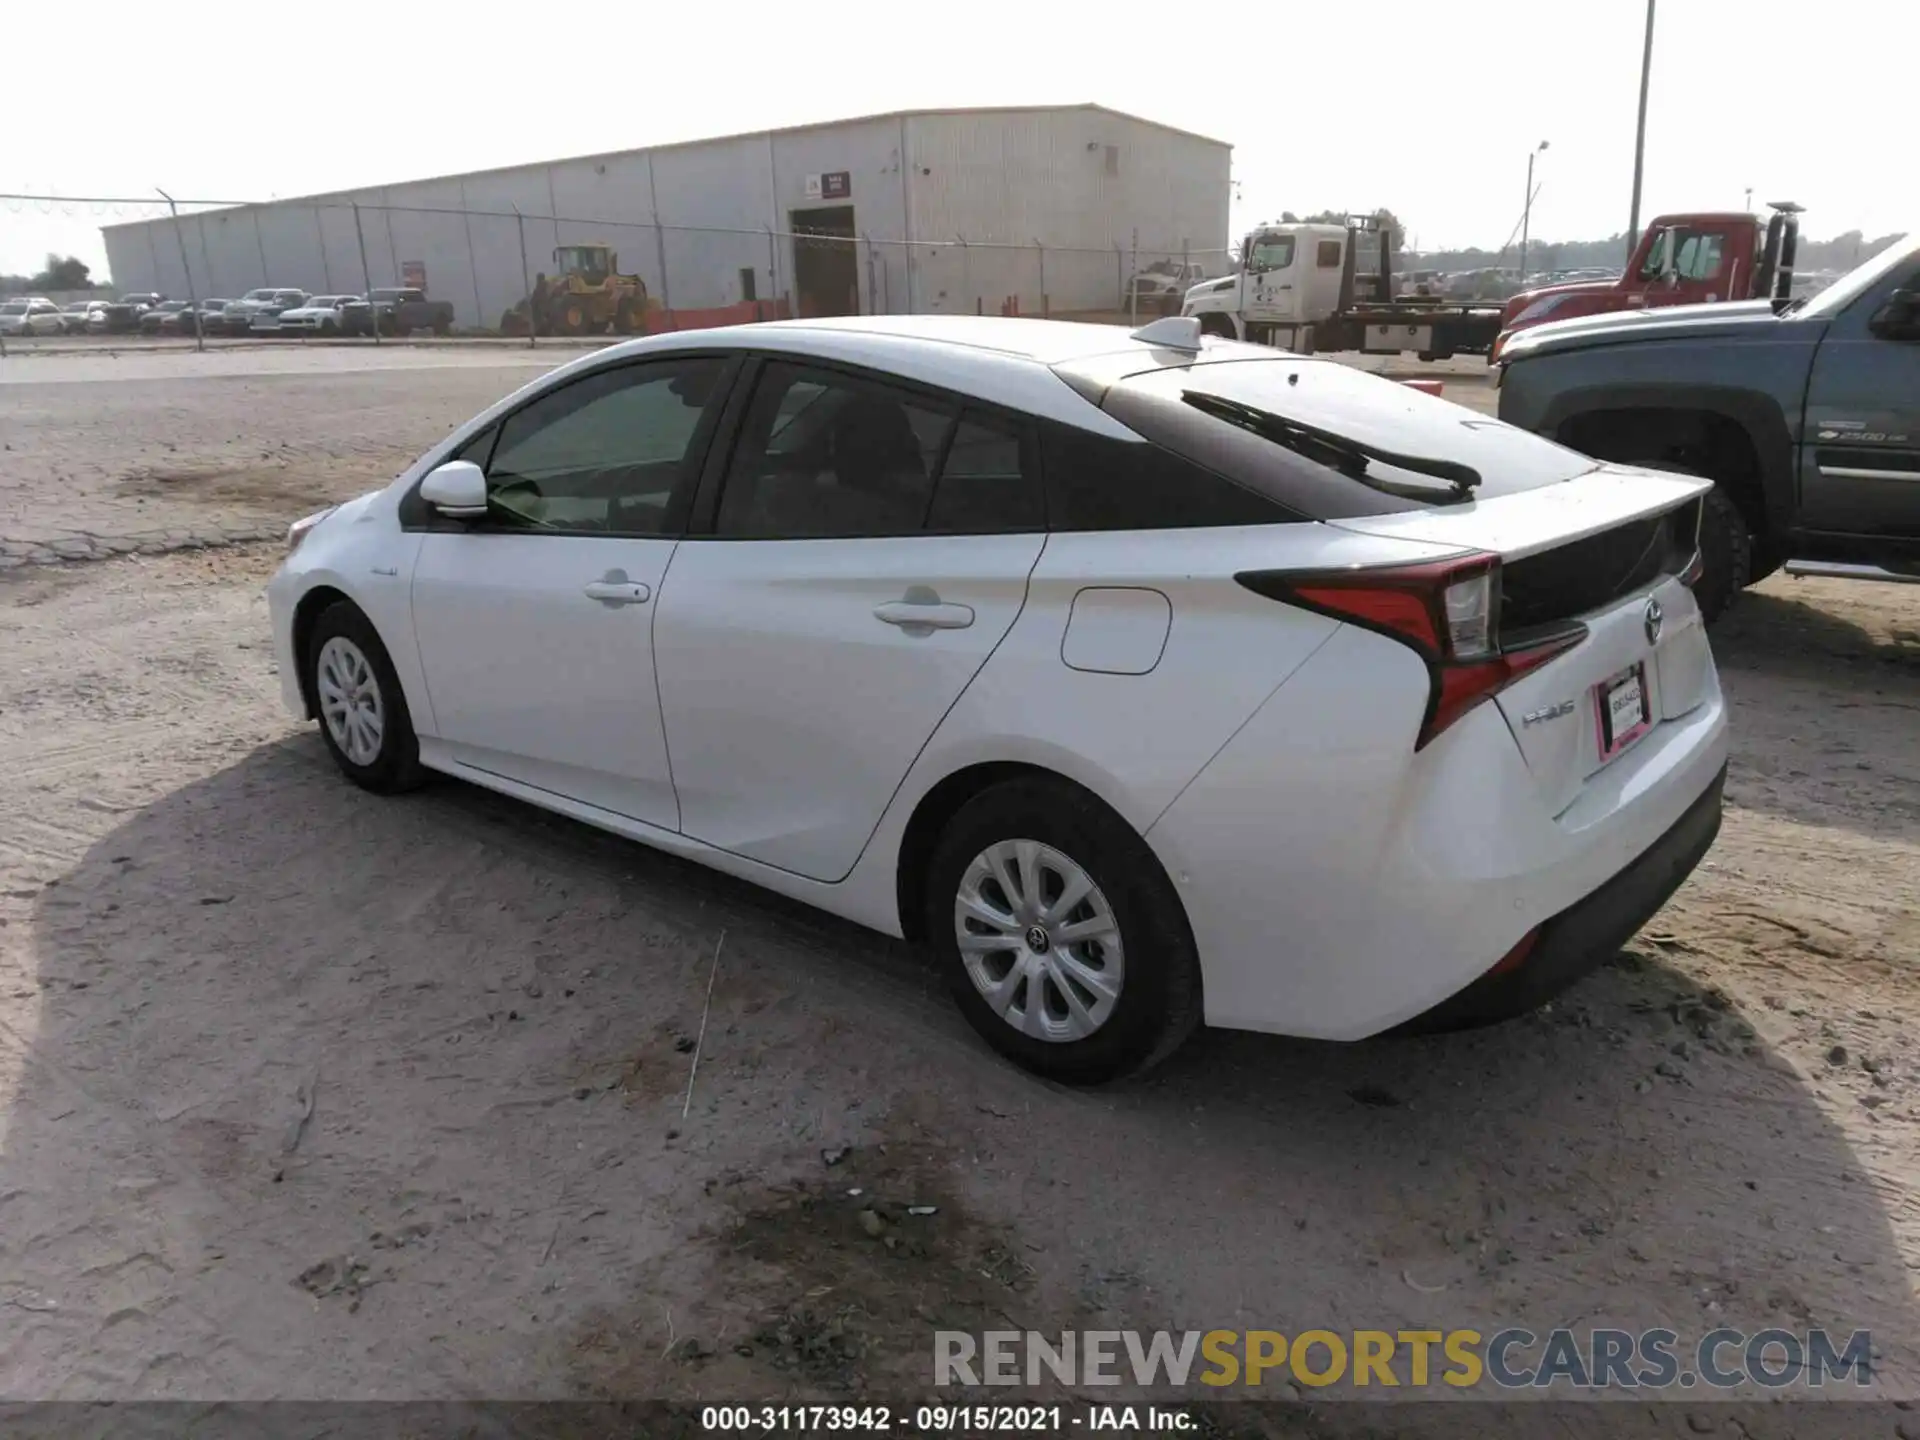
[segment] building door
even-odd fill
[[[799,318],[860,314],[857,248],[853,206],[838,206],[789,212],[794,238],[796,313]]]

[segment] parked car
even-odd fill
[[[353,295],[310,296],[305,304],[282,312],[278,315],[278,329],[284,333],[307,333],[331,336],[341,333],[341,308],[349,304],[363,304],[361,297]]]
[[[71,302],[61,307],[61,333],[70,335],[86,333],[88,320],[92,313],[103,306],[104,302],[96,300],[84,300]]]
[[[255,316],[277,317],[284,310],[295,307],[305,302],[308,294],[302,290],[278,287],[260,287],[247,292],[239,299],[228,304],[218,317],[221,333],[228,335],[244,335],[252,332]]]
[[[1797,572],[1920,579],[1920,232],[1906,237],[1812,296],[1654,308],[1551,322],[1517,333],[1501,355],[1499,414],[1505,421],[1613,461],[1690,472],[1714,482],[1703,513],[1701,603],[1711,619],[1747,587],[1790,561]]]
[[[0,302],[0,335],[29,336],[62,334],[64,329],[60,308],[52,301],[43,297],[18,297]]]
[[[225,298],[209,298],[199,302],[198,310],[201,333],[205,335],[213,335],[221,332],[225,310],[234,302]],[[183,322],[182,329],[188,333],[192,332]]]
[[[1205,266],[1199,263],[1168,259],[1152,262],[1132,276],[1131,289],[1141,307],[1159,307],[1164,302],[1172,302],[1172,309],[1176,312],[1188,289],[1208,278]]]
[[[1336,362],[1206,338],[1193,318],[1161,319],[1135,332],[1008,318],[856,317],[663,334],[610,347],[553,371],[456,429],[386,487],[296,522],[268,593],[282,692],[356,784],[394,792],[438,771],[559,811],[883,930],[928,941],[968,1021],[1016,1062],[1067,1081],[1095,1082],[1162,1057],[1197,1023],[1335,1039],[1488,1021],[1532,1008],[1618,948],[1696,866],[1717,832],[1727,751],[1725,705],[1689,581],[1704,480],[1611,466]]]
[[[140,316],[167,298],[156,292],[138,292],[123,295],[103,304],[87,320],[88,333],[131,333],[140,330]]]
[[[430,330],[437,335],[447,335],[452,328],[454,313],[450,302],[429,300],[423,290],[414,287],[375,288],[366,301],[356,298],[341,308],[342,332],[351,335],[373,334],[374,317],[377,313],[380,333],[406,336],[417,330]]]
[[[175,332],[181,329],[183,318],[190,327],[192,307],[191,302],[184,300],[167,300],[141,314],[138,327],[143,334],[159,334],[165,332]]]

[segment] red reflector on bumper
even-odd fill
[[[1495,976],[1507,973],[1520,967],[1531,953],[1539,938],[1540,926],[1530,931],[1485,974]]]
[[[1443,382],[1438,380],[1413,379],[1400,382],[1406,387],[1434,397],[1441,397],[1443,393]]]

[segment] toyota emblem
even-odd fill
[[[1658,599],[1650,597],[1646,604],[1643,616],[1644,631],[1649,644],[1657,643],[1662,632],[1664,620],[1664,611]]]

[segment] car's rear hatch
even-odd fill
[[[1494,693],[1550,813],[1560,815],[1576,802],[1587,779],[1645,743],[1661,721],[1695,709],[1710,689],[1711,662],[1695,604],[1681,579],[1696,557],[1700,499],[1709,486],[1693,476],[1606,465],[1473,411],[1334,363],[1207,343],[1184,363],[1168,361],[1112,379],[1084,366],[1067,377],[1112,415],[1143,435],[1273,500],[1295,516],[1360,534],[1458,550],[1463,559],[1491,555],[1499,561],[1491,640],[1502,652],[1539,654],[1546,640],[1562,648]]]
[[[1494,696],[1550,813],[1559,815],[1577,800],[1586,781],[1642,744],[1662,723],[1693,711],[1706,696],[1712,661],[1699,611],[1681,581],[1696,559],[1700,500],[1707,483],[1686,476],[1608,468],[1556,485],[1446,510],[1343,519],[1329,523],[1362,533],[1448,545],[1499,556],[1497,630],[1499,645],[1512,650],[1578,626],[1582,637],[1562,655],[1516,680]]]

